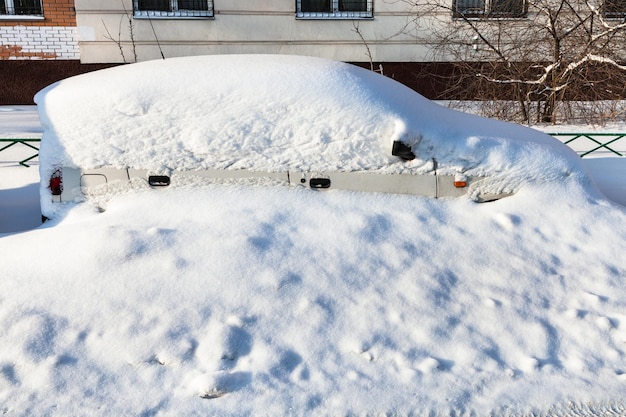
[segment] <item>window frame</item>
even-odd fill
[[[304,20],[362,20],[373,19],[374,15],[374,0],[363,0],[365,3],[365,10],[357,11],[341,11],[339,6],[340,0],[329,0],[329,4],[330,6],[328,11],[310,12],[302,11],[302,0],[296,0],[296,18]]]
[[[207,10],[193,9],[178,9],[178,0],[167,0],[170,5],[170,10],[166,11],[162,10],[140,10],[139,7],[140,0],[133,0],[133,17],[139,19],[214,19],[214,0],[201,0],[207,3]]]
[[[34,13],[21,13],[22,6],[16,6],[16,2],[20,0],[0,0],[2,7],[0,10],[0,20],[9,19],[13,20],[18,19],[43,19],[44,15],[43,10],[42,0],[33,0],[38,5],[33,8]]]
[[[514,12],[499,11],[495,10],[493,6],[498,0],[453,0],[453,7],[452,11],[454,19],[487,20],[510,19],[522,19],[526,17],[528,12],[528,2],[525,0],[508,0],[511,1],[516,1],[520,2],[520,10],[518,13]],[[467,2],[469,1],[473,1],[477,3],[482,3],[482,7],[476,7],[472,8],[476,12],[467,13],[469,12],[460,12],[458,5],[461,2]]]

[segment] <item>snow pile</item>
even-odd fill
[[[41,154],[42,178],[48,178],[55,166],[94,168],[105,166],[144,169],[160,172],[214,168],[272,171],[296,170],[341,171],[372,170],[383,172],[426,172],[437,166],[439,173],[493,176],[492,182],[484,184],[487,193],[513,192],[528,182],[562,180],[570,175],[583,180],[585,175],[575,154],[556,140],[534,130],[444,109],[391,79],[352,65],[310,57],[259,55],[229,55],[179,58],[123,66],[74,77],[48,87],[36,96],[42,122],[46,128]],[[409,145],[418,158],[407,163],[391,155],[391,145],[397,140]]]
[[[205,415],[450,415],[626,415],[626,268],[623,262],[626,244],[626,211],[597,193],[576,160],[557,143],[534,131],[442,110],[381,77],[341,64],[301,58],[312,71],[285,72],[276,87],[251,76],[243,80],[269,101],[264,108],[258,95],[237,95],[226,70],[207,57],[134,65],[60,83],[38,97],[46,127],[41,172],[57,163],[96,166],[109,163],[158,169],[214,166],[276,169],[288,166],[387,170],[422,169],[432,156],[452,170],[493,170],[494,177],[527,179],[513,197],[479,205],[466,198],[436,199],[415,196],[232,185],[211,185],[139,191],[115,196],[102,214],[88,204],[73,205],[65,215],[31,232],[0,237],[0,328],[0,412],[10,415],[170,416]],[[207,71],[222,68],[224,83],[213,82],[217,91],[233,93],[230,100],[210,94],[221,106],[240,106],[245,117],[213,125],[214,109],[203,85],[210,82],[197,73],[166,70],[157,90],[141,88],[161,68],[179,68],[189,62],[201,62]],[[298,79],[313,81],[329,74],[352,85],[349,95],[326,89],[337,106],[312,103],[316,91],[304,91],[281,109],[276,103]],[[412,144],[419,161],[399,163],[380,150],[397,138]],[[256,57],[257,72],[267,66],[280,71],[290,60]],[[189,93],[189,101],[169,101],[177,92],[175,85]],[[101,91],[90,98],[81,97],[93,80]],[[228,62],[248,63],[250,58],[231,57]],[[133,95],[119,95],[128,88],[138,88]],[[364,118],[366,108],[377,109]]]
[[[200,189],[171,189],[116,196],[105,213],[97,213],[87,205],[78,205],[64,218],[36,231],[0,238],[0,271],[0,325],[4,329],[0,358],[0,405],[8,415],[243,415],[522,415],[624,415],[626,382],[626,269],[622,261],[626,245],[625,210],[572,185],[551,184],[526,188],[512,197],[484,205],[466,200],[335,191],[317,192],[279,187],[208,186]]]

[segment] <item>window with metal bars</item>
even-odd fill
[[[183,17],[200,18],[213,17],[213,0],[134,0],[134,15],[137,17],[155,17],[162,18],[175,17]]]
[[[0,15],[8,15],[10,16],[14,15],[19,16],[43,16],[42,8],[40,0],[0,0]]]
[[[457,18],[516,18],[525,17],[527,10],[526,0],[454,0],[453,16]]]
[[[373,0],[296,0],[296,17],[306,19],[361,19],[373,17]]]
[[[604,15],[608,18],[615,19],[626,19],[626,0],[606,0],[603,7],[604,11]]]

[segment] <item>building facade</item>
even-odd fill
[[[268,0],[262,1],[232,0],[75,0],[81,50],[81,60],[86,63],[143,61],[150,59],[188,55],[244,53],[266,53],[311,55],[352,62],[408,62],[423,61],[428,53],[425,47],[427,40],[401,31],[414,16],[405,1],[373,0]]]
[[[7,99],[7,87],[20,91],[19,77],[29,75],[28,82],[38,81],[38,86],[46,82],[104,66],[180,56],[214,54],[292,54],[316,56],[365,65],[377,70],[384,65],[384,72],[431,98],[451,98],[444,78],[458,69],[455,63],[502,64],[508,68],[510,62],[536,63],[547,62],[546,71],[553,71],[559,62],[575,63],[586,58],[573,56],[579,52],[621,63],[626,60],[626,0],[596,0],[573,2],[566,0],[194,0],[0,0],[0,102]],[[554,39],[546,35],[546,16],[551,16],[553,10],[563,22],[554,22]],[[470,66],[463,69],[465,76],[484,71]],[[17,61],[34,63],[27,67],[8,63]],[[562,51],[552,50],[555,38]],[[595,41],[597,36],[606,37],[606,42]],[[451,82],[464,89],[458,78]],[[522,71],[511,78],[528,75]],[[473,91],[468,98],[478,97]],[[585,44],[585,36],[593,40]]]

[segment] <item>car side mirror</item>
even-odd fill
[[[397,156],[404,160],[409,161],[415,159],[416,157],[409,146],[400,141],[394,141],[392,148],[392,155]]]

